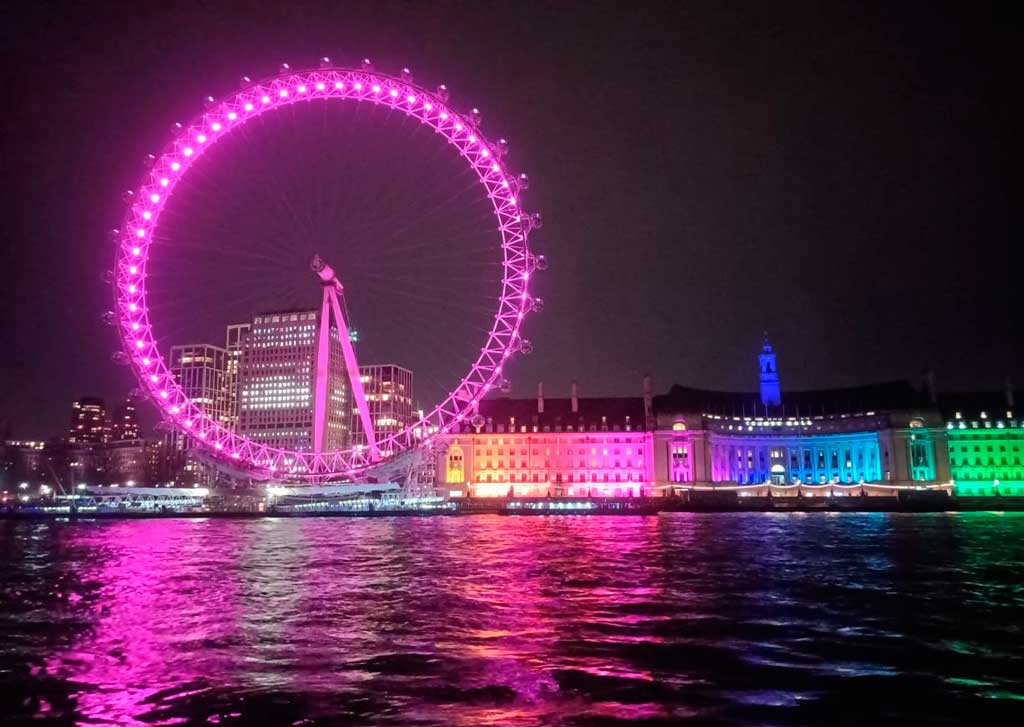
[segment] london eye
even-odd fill
[[[129,365],[164,419],[212,461],[251,477],[301,483],[344,480],[432,442],[473,420],[480,400],[504,383],[510,359],[532,348],[523,331],[524,320],[543,305],[531,290],[531,277],[547,263],[530,249],[529,236],[540,224],[540,215],[524,212],[522,197],[529,179],[510,170],[506,140],[484,137],[480,113],[455,110],[443,85],[431,91],[415,83],[408,69],[394,75],[378,72],[367,60],[358,68],[338,67],[325,58],[317,69],[295,70],[283,65],[277,74],[255,82],[245,78],[239,90],[206,102],[203,112],[187,124],[175,124],[170,142],[151,159],[141,183],[129,195],[125,221],[115,233],[114,316],[122,347],[119,357]],[[263,308],[312,304],[321,313],[309,327],[316,354],[303,396],[313,414],[309,446],[294,447],[264,440],[216,416],[177,379],[165,351],[200,322],[216,317],[247,316]],[[426,372],[415,417],[381,434],[369,413],[360,370],[364,355],[395,359]],[[332,393],[326,374],[328,360],[340,350],[351,400],[344,403],[361,427],[363,440],[333,441],[327,432]],[[298,143],[312,133],[315,142]]]

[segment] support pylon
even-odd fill
[[[329,336],[330,318],[333,313],[338,332],[354,402],[365,433],[370,460],[377,463],[381,458],[363,388],[357,361],[338,296],[344,294],[344,289],[332,268],[315,254],[311,261],[311,269],[319,275],[323,290],[323,296],[318,337],[316,380],[314,402],[314,452],[321,453],[323,449],[327,418],[327,406],[329,370]]]

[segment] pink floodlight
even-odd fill
[[[137,352],[131,356],[146,391],[172,415],[169,419],[190,432],[199,448],[227,450],[232,460],[256,474],[268,477],[276,471],[296,481],[316,481],[355,474],[374,463],[366,446],[342,451],[295,451],[277,448],[230,433],[211,420],[201,425],[202,414],[176,383],[158,349],[146,292],[139,276],[148,264],[149,245],[132,245],[133,239],[156,239],[162,206],[170,202],[172,189],[188,171],[191,162],[253,117],[314,98],[368,102],[404,113],[453,145],[484,187],[498,219],[497,231],[503,257],[501,292],[490,333],[461,385],[410,427],[377,443],[384,457],[433,442],[437,433],[456,431],[469,416],[472,406],[500,375],[503,362],[519,349],[521,319],[530,311],[527,284],[535,256],[528,250],[526,225],[518,213],[510,210],[519,204],[503,174],[510,173],[494,160],[496,153],[468,119],[448,108],[446,88],[438,91],[443,97],[413,84],[410,76],[394,77],[365,68],[356,71],[325,65],[314,71],[297,72],[285,67],[280,75],[210,104],[218,120],[213,122],[210,112],[176,128],[175,136],[138,189],[136,199],[150,199],[151,209],[129,208],[116,264],[119,330],[125,348]],[[130,265],[122,259],[130,254]]]

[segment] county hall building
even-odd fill
[[[783,392],[772,346],[766,341],[758,357],[759,391],[755,393],[713,391],[674,386],[665,394],[653,396],[650,378],[644,378],[638,397],[590,398],[577,396],[575,383],[570,398],[546,398],[540,385],[535,399],[497,397],[481,401],[478,412],[462,429],[443,438],[437,459],[437,489],[450,496],[618,496],[668,494],[677,489],[697,487],[740,488],[759,494],[793,494],[828,489],[829,494],[891,494],[893,488],[948,485],[951,479],[947,427],[930,385],[920,390],[903,381],[824,391]]]

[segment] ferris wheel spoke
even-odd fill
[[[298,277],[308,255],[323,248],[342,257],[352,293],[336,303],[335,317],[367,326],[360,350],[386,361],[396,355],[414,359],[419,396],[436,403],[425,412],[431,426],[446,426],[472,406],[496,374],[495,331],[503,331],[499,345],[507,351],[512,342],[507,320],[510,299],[516,301],[520,319],[527,312],[525,234],[518,227],[517,202],[499,147],[478,136],[475,117],[462,117],[442,99],[401,79],[369,70],[325,69],[284,74],[232,93],[185,127],[148,173],[127,216],[116,266],[120,331],[142,384],[171,421],[198,433],[212,456],[229,457],[265,472],[280,467],[289,478],[318,481],[370,464],[365,454],[355,450],[315,456],[254,443],[197,414],[196,406],[173,380],[157,348],[211,323],[194,311],[213,307],[244,321],[268,306],[308,307],[316,292]],[[223,160],[248,145],[264,152],[239,157],[234,176],[226,176]],[[310,166],[302,155],[314,151],[321,158]],[[491,347],[484,360],[477,345]],[[409,429],[405,447],[416,441]]]

